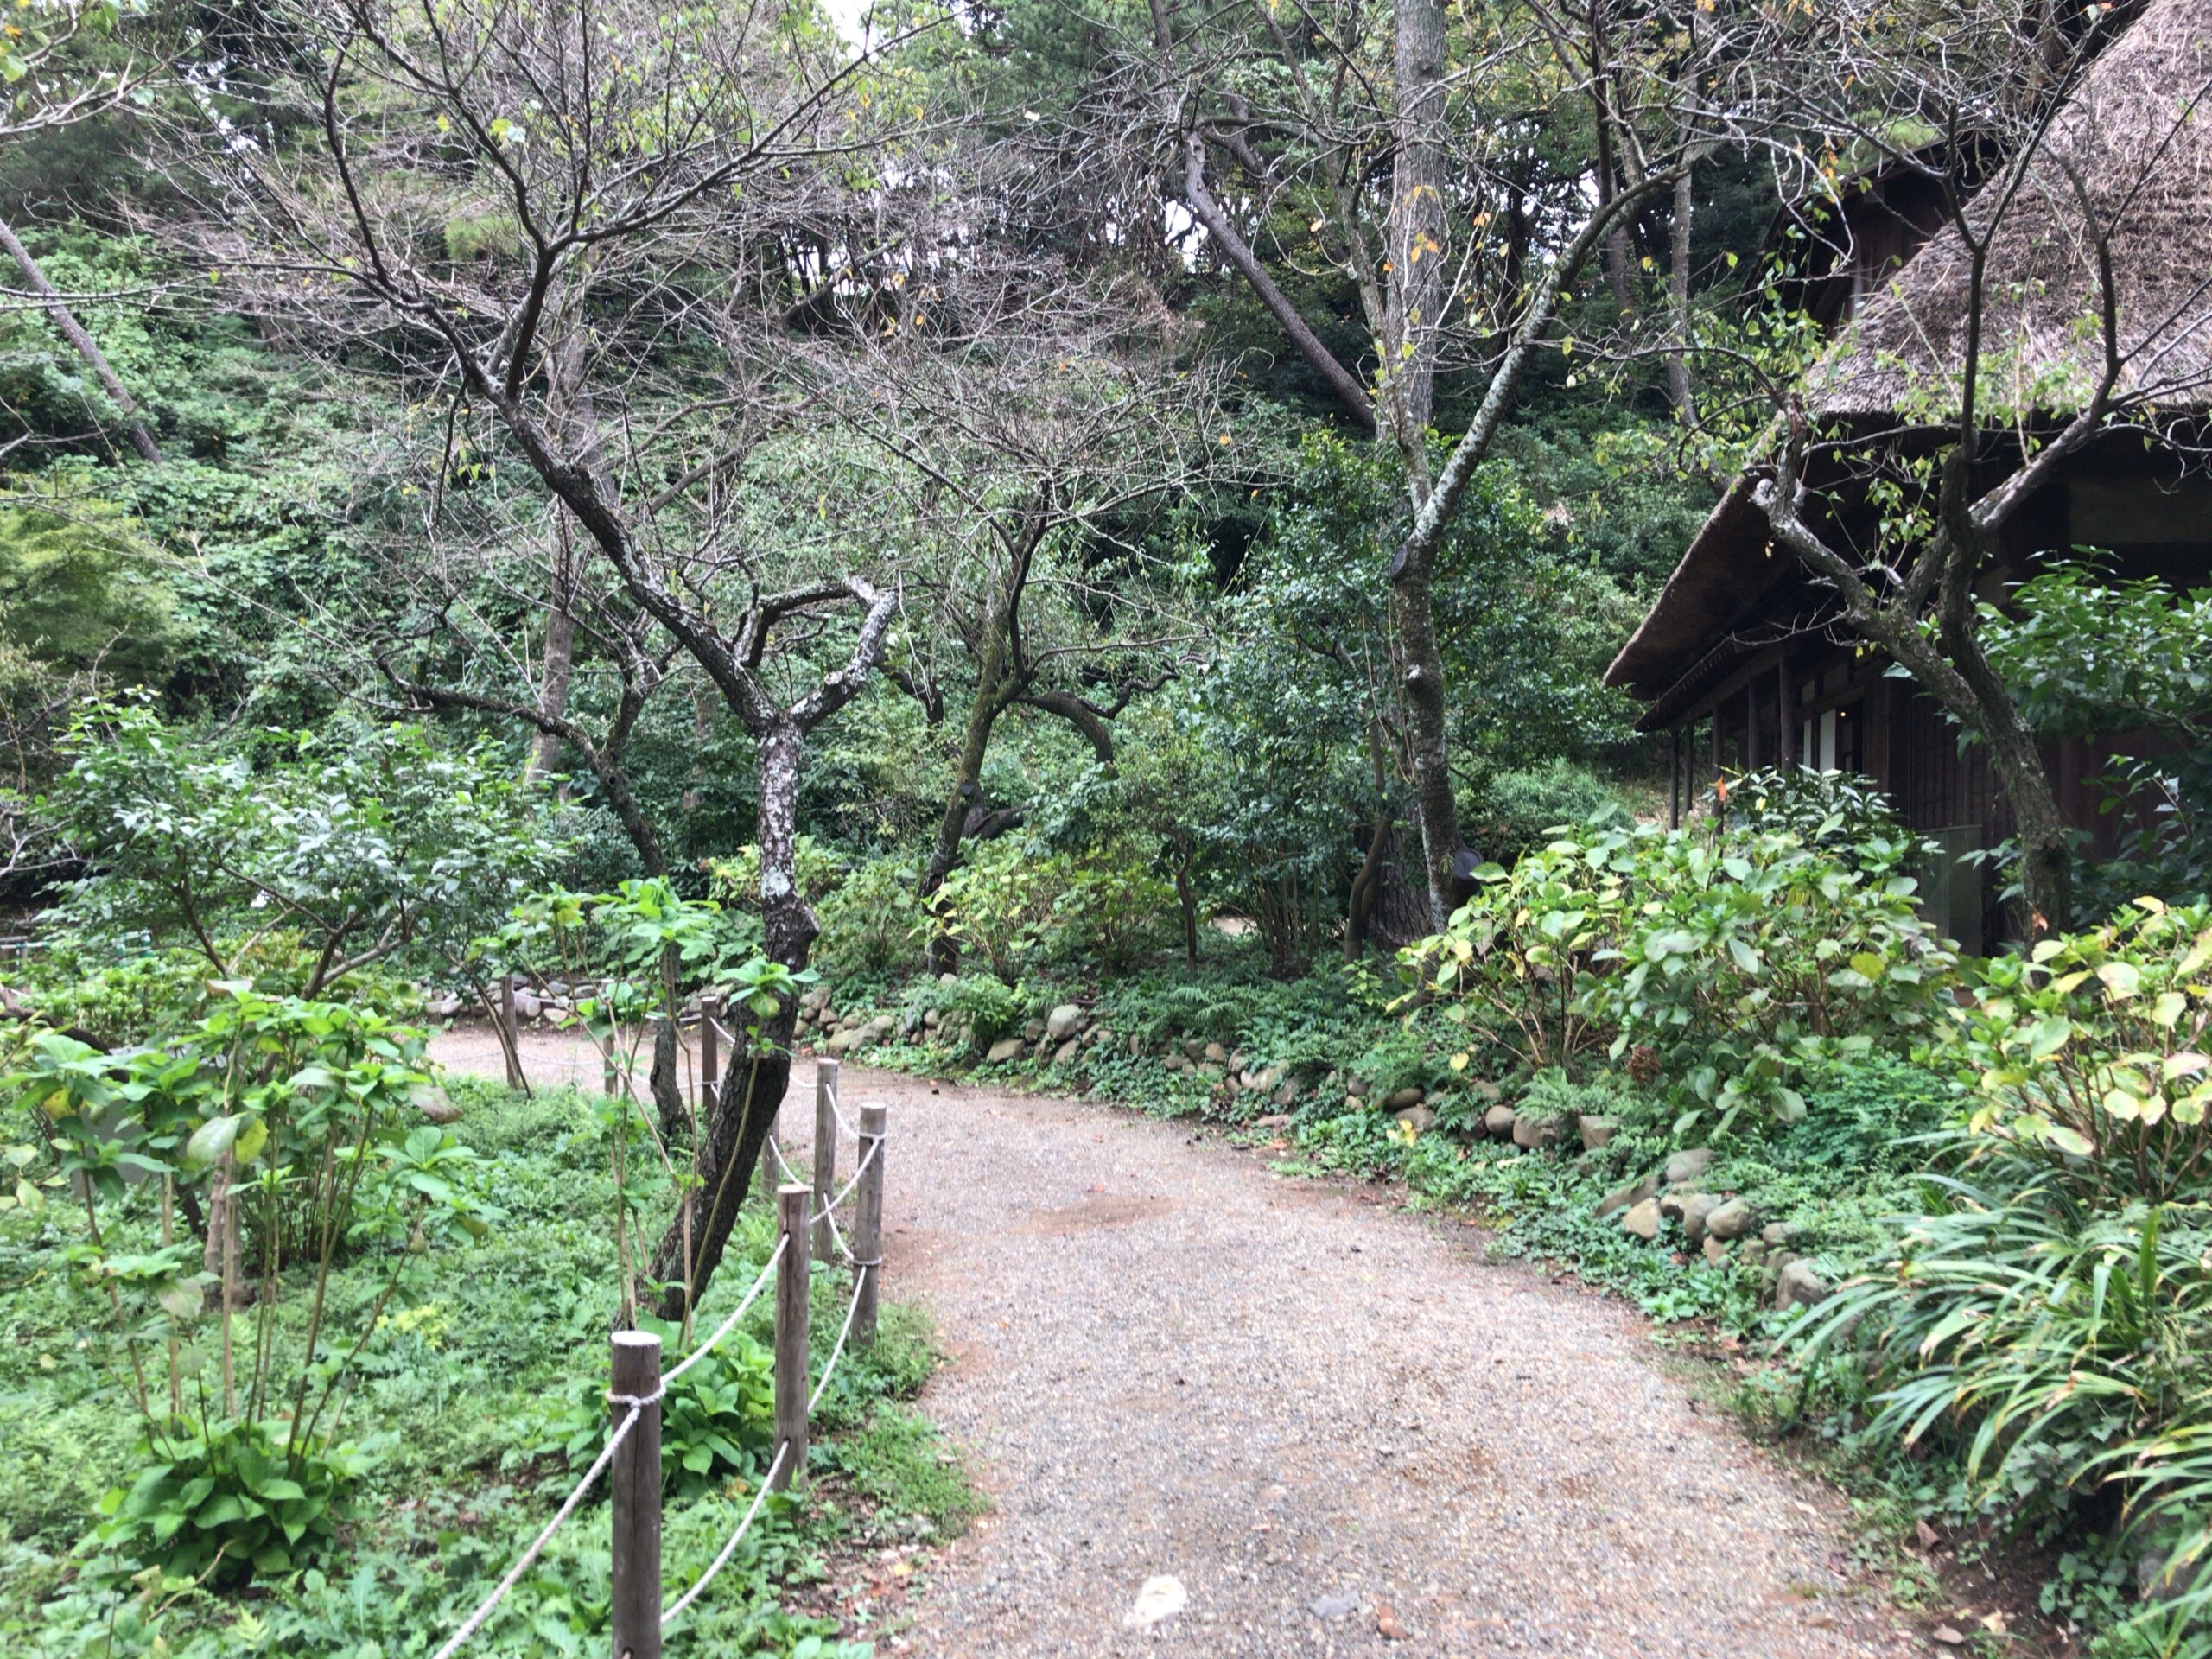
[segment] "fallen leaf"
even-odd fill
[[[1376,1609],[1376,1621],[1377,1632],[1387,1640],[1399,1641],[1409,1639],[1409,1633],[1398,1620],[1393,1609],[1387,1604],[1377,1602]]]
[[[1916,1529],[1919,1542],[1923,1548],[1933,1550],[1939,1541],[1940,1534],[1924,1519],[1916,1522]]]
[[[1984,1628],[1996,1634],[2001,1635],[2006,1632],[2007,1622],[2002,1611],[1995,1611],[1983,1617],[1980,1621]]]
[[[1962,1646],[1967,1639],[1963,1633],[1948,1624],[1937,1626],[1932,1634],[1935,1641],[1946,1645]]]

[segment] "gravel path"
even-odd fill
[[[847,1067],[842,1099],[888,1102],[886,1294],[929,1304],[952,1357],[922,1403],[972,1458],[995,1510],[948,1553],[900,1647],[954,1659],[1155,1653],[1194,1656],[1539,1655],[1713,1659],[1929,1654],[1929,1645],[1845,1581],[1841,1506],[1697,1407],[1624,1306],[1478,1256],[1471,1230],[1390,1210],[1374,1192],[1274,1176],[1262,1160],[1166,1124],[1101,1108],[955,1088]],[[528,1068],[596,1077],[597,1059],[563,1037],[532,1035]],[[450,1036],[437,1052],[456,1068],[499,1071],[490,1039]],[[801,1062],[787,1116],[810,1119],[810,1065]],[[1138,1609],[1180,1596],[1182,1610],[1145,1625]]]

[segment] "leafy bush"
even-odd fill
[[[2145,897],[2102,928],[2039,940],[2028,957],[2001,958],[1991,963],[1967,1022],[1966,1059],[1977,1071],[1984,1101],[1972,1123],[1981,1135],[2032,1152],[2050,1163],[2053,1179],[2097,1201],[2202,1199],[2212,1187],[2212,1135],[2204,1122],[2212,1102],[2212,908],[2172,908]]]
[[[2006,682],[2028,721],[2041,736],[2103,738],[2120,732],[2147,732],[2158,740],[2148,755],[2114,754],[2101,810],[2125,829],[2120,857],[2078,861],[2075,898],[2082,915],[2102,915],[2142,892],[2202,904],[2212,899],[2212,836],[2206,833],[2212,806],[2212,589],[2181,593],[2158,579],[2107,583],[2091,568],[2071,566],[2040,574],[2018,588],[2008,605],[1984,604],[1980,620],[1991,664]]]
[[[1508,867],[1564,829],[1592,823],[1608,813],[1627,817],[1617,791],[1588,766],[1561,757],[1535,766],[1497,772],[1488,780],[1467,815],[1468,835],[1494,862]]]
[[[279,1445],[265,1424],[227,1420],[205,1427],[173,1427],[141,1444],[140,1454],[151,1459],[129,1489],[113,1488],[104,1497],[93,1539],[130,1559],[158,1563],[174,1578],[227,1585],[259,1574],[282,1574],[319,1558],[335,1541],[337,1525],[355,1516],[353,1495],[367,1459],[351,1446]]]
[[[2212,1649],[2212,1189],[2206,1178],[2204,1115],[2212,1097],[2204,1041],[2212,1017],[2212,914],[2141,899],[2106,927],[2042,940],[2028,956],[1992,962],[1966,1019],[1961,1060],[1976,1089],[1967,1125],[1948,1142],[1961,1173],[1924,1181],[1929,1200],[1890,1256],[1825,1305],[1803,1335],[1808,1363],[1840,1351],[1846,1379],[1864,1393],[1872,1440],[1908,1446],[1935,1440],[1957,1451],[1968,1503],[2005,1521],[2095,1525],[2117,1501],[2136,1550],[2171,1551],[2166,1571],[2177,1599],[2133,1620],[2099,1651],[2171,1654]]]
[[[1443,1002],[1442,1015],[1533,1071],[1554,1065],[1578,1070],[1601,1052],[1617,1061],[1633,1046],[1650,1046],[1686,1103],[1682,1129],[1710,1109],[1724,1132],[1747,1107],[1786,1123],[1803,1116],[1803,1098],[1792,1082],[1805,1065],[1826,1058],[1904,1049],[1925,1036],[1956,974],[1956,956],[1914,907],[1915,882],[1903,869],[1916,850],[1910,840],[1872,835],[1840,853],[1788,834],[1745,830],[1707,836],[1637,825],[1596,825],[1550,843],[1507,872],[1492,864],[1478,872],[1481,886],[1442,935],[1412,946],[1401,957],[1419,993]]]
[[[301,994],[317,996],[335,982],[392,959],[427,970],[447,967],[557,861],[566,847],[544,797],[519,780],[509,760],[488,741],[449,752],[423,728],[399,725],[323,734],[264,733],[251,746],[223,746],[168,725],[145,702],[88,705],[62,746],[70,767],[44,808],[51,827],[89,870],[67,886],[60,911],[75,927],[111,941],[151,934],[155,944],[199,951],[217,978],[249,971],[238,953],[276,931],[296,935],[305,973]]]
[[[1054,884],[1060,889],[1052,906],[1063,946],[1110,973],[1125,973],[1166,942],[1177,901],[1173,884],[1155,874],[1130,843],[1117,841],[1078,855],[1055,857]]]
[[[1015,983],[1039,954],[1052,930],[1056,899],[1055,870],[1015,837],[1007,836],[972,847],[965,861],[948,876],[932,901],[945,932],[963,949],[972,951],[1008,986]]]
[[[689,1495],[723,1483],[733,1475],[758,1476],[764,1469],[774,1440],[773,1357],[772,1351],[741,1330],[726,1335],[714,1351],[667,1387],[663,1403],[661,1447],[664,1489],[671,1496]],[[604,1374],[579,1379],[569,1389],[562,1409],[547,1425],[538,1451],[559,1451],[572,1466],[581,1470],[600,1453],[611,1430]],[[635,1327],[659,1336],[670,1366],[687,1350],[680,1325],[641,1314]]]
[[[1731,828],[1792,836],[1806,846],[1831,852],[1855,867],[1863,851],[1885,870],[1897,868],[1897,848],[1912,848],[1906,860],[1933,849],[1916,842],[1886,796],[1863,777],[1847,772],[1792,766],[1746,772],[1726,782],[1722,797],[1716,802]]]
[[[863,861],[815,904],[821,931],[816,947],[817,957],[824,970],[847,976],[878,976],[918,963],[925,915],[917,894],[918,870],[909,862],[887,858]]]

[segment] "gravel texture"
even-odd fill
[[[967,1659],[1082,1656],[1550,1655],[1638,1659],[1928,1654],[1929,1644],[1846,1578],[1842,1506],[1700,1408],[1624,1306],[1478,1256],[1473,1230],[1389,1209],[1380,1192],[1275,1176],[1261,1157],[1111,1109],[931,1084],[847,1066],[842,1099],[889,1103],[885,1295],[927,1303],[954,1361],[929,1385],[923,1407],[967,1452],[995,1510],[947,1554],[898,1649]],[[436,1051],[450,1065],[498,1073],[496,1044],[456,1034]],[[528,1069],[554,1071],[570,1039],[532,1034]],[[811,1065],[800,1063],[786,1117],[811,1120]],[[597,1076],[588,1053],[567,1057],[578,1077]]]

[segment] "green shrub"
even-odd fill
[[[1982,1101],[1972,1125],[1990,1144],[2019,1147],[2046,1161],[2054,1179],[2094,1201],[2203,1199],[2212,1189],[2212,1134],[2204,1122],[2212,1100],[2212,908],[2169,908],[2155,899],[2142,899],[2102,928],[2040,940],[2027,957],[1999,958],[1989,964],[1966,1024],[1965,1058],[1977,1073]]]
[[[227,1421],[200,1427],[181,1424],[158,1427],[138,1448],[148,1462],[128,1489],[112,1488],[102,1501],[94,1540],[129,1559],[159,1563],[169,1577],[231,1585],[260,1574],[282,1574],[320,1558],[333,1542],[339,1522],[353,1518],[353,1494],[367,1462],[356,1446],[278,1444],[264,1423]]]
[[[1806,1065],[1827,1058],[1904,1050],[1927,1035],[1956,978],[1956,955],[1916,910],[1912,841],[1873,836],[1841,852],[1789,835],[1746,830],[1710,836],[1619,823],[1586,828],[1523,858],[1510,873],[1493,865],[1478,871],[1481,886],[1442,934],[1408,948],[1401,958],[1418,992],[1443,1004],[1441,1015],[1532,1071],[1554,1065],[1579,1071],[1601,1053],[1619,1061],[1631,1047],[1649,1047],[1685,1105],[1683,1129],[1710,1110],[1721,1134],[1747,1109],[1784,1123],[1803,1116],[1796,1079]]]
[[[1589,767],[1561,757],[1530,768],[1500,772],[1488,780],[1468,815],[1468,834],[1491,860],[1507,868],[1566,828],[1589,824],[1607,817],[1628,817],[1616,791]]]
[[[732,1331],[708,1355],[666,1387],[662,1409],[661,1451],[664,1489],[670,1496],[686,1496],[721,1484],[733,1475],[759,1476],[774,1444],[773,1354],[744,1331]],[[605,1398],[606,1376],[579,1378],[569,1387],[561,1408],[547,1423],[535,1451],[559,1452],[579,1471],[600,1453],[613,1427]],[[634,1327],[660,1337],[669,1367],[687,1351],[680,1325],[640,1314]]]
[[[1730,828],[1793,836],[1808,847],[1830,851],[1855,867],[1866,849],[1879,868],[1894,867],[1894,851],[1899,845],[1913,849],[1910,857],[1931,849],[1916,843],[1885,795],[1865,778],[1846,772],[1794,767],[1747,772],[1726,781],[1723,796],[1716,803]]]
[[[1174,886],[1156,874],[1128,842],[1118,842],[1074,855],[1059,855],[1052,861],[1052,881],[1059,890],[1053,906],[1063,950],[1092,961],[1108,973],[1123,974],[1168,942],[1177,913]]]
[[[836,975],[875,977],[918,964],[926,916],[917,893],[918,873],[912,864],[886,857],[861,862],[844,880],[815,902],[821,931],[816,944],[816,957],[822,969]]]
[[[1013,985],[1040,955],[1052,930],[1057,892],[1052,866],[1010,836],[972,847],[964,863],[949,875],[932,901],[946,934],[963,950],[973,952],[1007,984]]]

